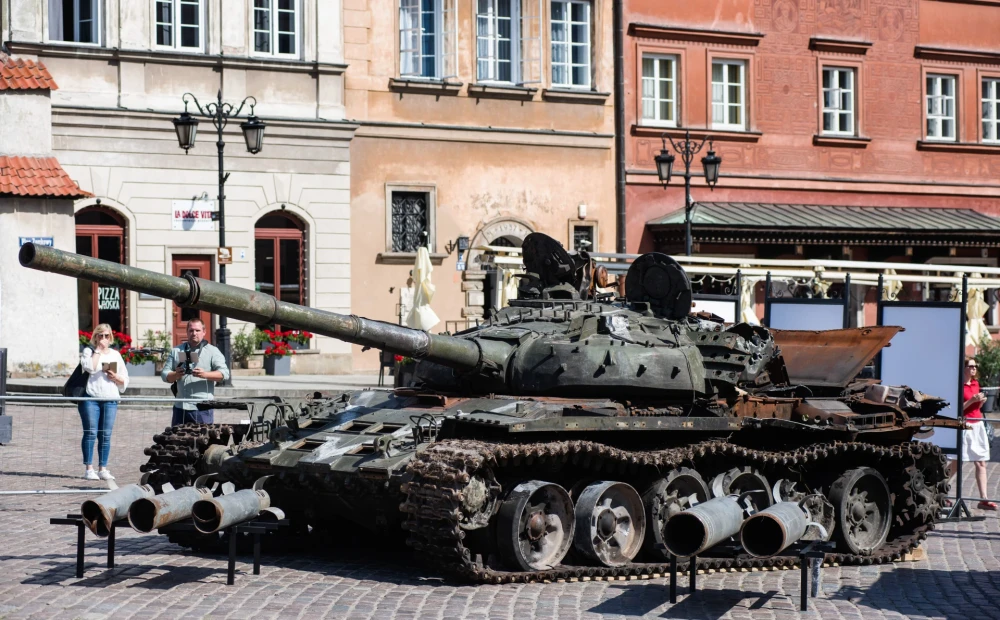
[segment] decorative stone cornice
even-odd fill
[[[809,48],[815,51],[865,55],[872,46],[872,42],[822,37],[811,37],[809,43]]]
[[[663,39],[679,41],[691,41],[707,43],[746,46],[757,46],[764,37],[765,33],[728,31],[642,23],[631,23],[628,30],[629,35],[642,38]]]

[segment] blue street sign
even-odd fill
[[[19,237],[19,245],[22,246],[26,243],[32,243],[36,245],[45,246],[54,246],[54,237]]]

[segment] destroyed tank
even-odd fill
[[[359,532],[375,540],[403,536],[419,557],[444,572],[477,582],[506,582],[664,573],[671,555],[696,558],[703,568],[776,566],[796,562],[791,545],[801,540],[831,539],[837,544],[827,560],[846,564],[891,562],[916,546],[933,526],[948,487],[944,458],[937,447],[913,438],[958,422],[937,414],[947,403],[911,389],[857,378],[860,370],[900,329],[891,326],[816,332],[783,332],[743,323],[727,325],[714,315],[691,315],[691,284],[683,268],[666,254],[646,253],[630,264],[621,296],[606,292],[608,276],[585,252],[568,253],[552,238],[536,233],[525,238],[518,298],[476,327],[450,336],[299,306],[260,293],[188,276],[179,278],[25,243],[19,254],[21,265],[158,296],[181,305],[257,324],[279,324],[414,358],[417,364],[412,384],[391,390],[368,389],[254,407],[250,425],[180,425],[155,436],[141,487],[118,500],[135,528],[145,532],[192,515],[197,529],[212,536],[171,533],[171,540],[194,547],[217,536],[223,522],[285,515],[298,532],[344,538]]]

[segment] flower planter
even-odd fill
[[[299,343],[295,341],[289,341],[288,343],[290,348],[293,350],[309,350],[309,342],[303,343]]]
[[[416,365],[414,364],[397,364],[395,368],[396,372],[394,380],[394,387],[408,387],[412,380]]]
[[[155,362],[151,361],[148,361],[141,364],[136,364],[126,363],[126,368],[130,377],[149,376],[155,376]]]
[[[246,361],[246,369],[260,369],[264,367],[264,354],[252,354]]]
[[[281,376],[286,376],[290,375],[291,365],[291,356],[269,356],[264,357],[264,367],[266,375]]]

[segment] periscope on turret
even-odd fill
[[[862,364],[886,345],[899,328],[885,327],[824,332],[783,332],[691,313],[691,283],[683,268],[669,256],[650,252],[633,261],[625,277],[622,298],[609,291],[608,273],[585,252],[569,253],[553,238],[537,233],[525,238],[518,298],[477,327],[453,335],[433,334],[388,323],[298,306],[264,294],[189,276],[180,278],[25,243],[19,252],[21,265],[162,297],[180,305],[259,324],[275,323],[418,359],[412,383],[395,389],[345,392],[253,410],[251,425],[180,425],[155,436],[142,481],[158,494],[204,484],[206,475],[252,500],[232,518],[254,518],[264,510],[281,510],[300,533],[321,541],[338,536],[345,520],[383,537],[398,536],[436,569],[472,581],[497,582],[665,572],[670,545],[696,549],[702,567],[755,567],[793,563],[795,542],[831,538],[837,545],[833,560],[847,564],[889,562],[916,546],[933,525],[948,487],[944,458],[936,446],[912,441],[917,434],[957,423],[938,414],[945,402],[904,387],[857,379]],[[169,518],[214,517],[221,509],[193,503],[200,492],[136,501],[135,521],[148,531],[159,516],[150,512],[150,505],[176,505]],[[218,532],[202,529],[169,535],[178,544],[200,548],[218,543]]]

